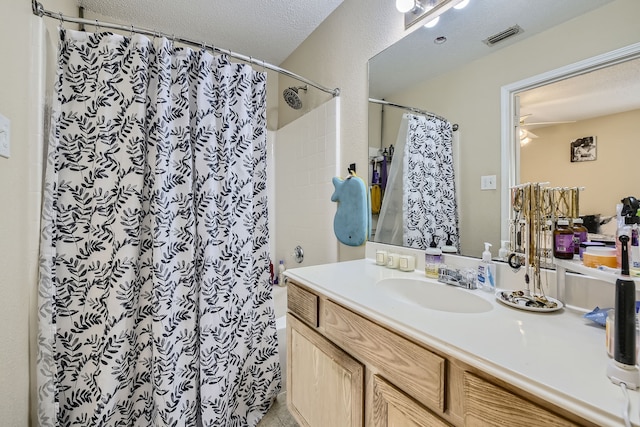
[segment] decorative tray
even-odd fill
[[[528,296],[522,291],[498,291],[495,295],[497,300],[506,305],[515,308],[528,311],[539,312],[551,312],[559,310],[563,308],[563,303],[558,300],[551,297],[535,295]]]

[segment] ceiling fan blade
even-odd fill
[[[541,122],[537,122],[527,123],[521,122],[520,126],[526,126],[543,125],[562,124],[573,123],[577,122],[575,120],[573,121],[555,121]]]

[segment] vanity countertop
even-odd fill
[[[459,289],[460,292],[472,292],[491,302],[492,310],[482,313],[455,313],[426,309],[417,305],[389,298],[376,284],[381,279],[399,277],[433,281],[442,286],[448,286],[427,278],[421,271],[404,272],[379,266],[370,258],[353,261],[289,269],[285,275],[347,307],[407,335],[424,344],[569,410],[600,425],[623,426],[622,412],[625,402],[622,391],[607,378],[606,370],[609,359],[606,353],[604,329],[583,318],[581,313],[568,308],[552,313],[537,313],[510,308],[495,300],[493,294],[477,290],[470,291]],[[640,426],[640,391],[631,391],[631,420],[633,425]]]

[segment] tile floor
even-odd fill
[[[288,411],[286,403],[286,393],[281,393],[276,399],[270,409],[258,424],[257,427],[298,427],[298,425]]]

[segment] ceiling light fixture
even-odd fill
[[[436,26],[440,19],[440,17],[438,16],[428,22],[423,26],[427,28],[432,28]]]
[[[396,8],[405,15],[405,30],[420,21],[427,22],[432,28],[437,22],[437,18],[452,7],[461,8],[466,6],[470,0],[396,0]]]
[[[455,9],[459,10],[464,8],[469,4],[470,0],[462,0],[461,2],[454,6],[454,10]]]
[[[396,0],[396,8],[399,12],[404,13],[406,13],[411,11],[415,8],[416,4],[415,0]]]

